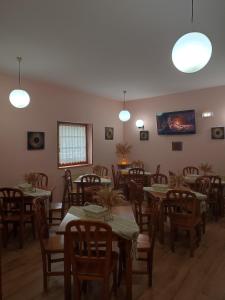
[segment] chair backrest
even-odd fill
[[[205,176],[208,177],[210,180],[211,185],[210,190],[210,197],[213,197],[218,199],[219,200],[222,196],[223,189],[222,188],[222,181],[220,177],[215,175],[211,175],[209,176]]]
[[[183,169],[183,176],[186,176],[190,174],[194,174],[198,175],[199,173],[199,169],[196,167],[192,166],[188,166],[184,168]]]
[[[150,186],[153,184],[168,184],[168,177],[164,174],[159,173],[157,174],[156,172],[155,174],[151,174],[149,177],[149,182]]]
[[[129,199],[131,202],[132,207],[137,224],[138,222],[139,224],[139,220],[138,215],[142,210],[142,206],[144,199],[144,193],[142,187],[139,186],[134,180],[130,180],[128,183],[129,195]]]
[[[112,256],[112,228],[107,224],[100,222],[80,220],[69,222],[66,226],[66,232],[65,236],[66,248],[68,252],[66,250],[65,256],[69,255],[71,260],[73,273],[74,273],[78,276],[83,274],[79,273],[80,267],[78,266],[83,265],[85,270],[85,265],[93,266],[93,269],[95,269],[97,263],[101,263],[101,268],[96,268],[96,275],[99,275],[98,272],[105,275],[109,273]],[[84,277],[89,275],[83,273]]]
[[[205,176],[201,176],[196,179],[195,186],[196,191],[203,194],[208,196],[210,192],[211,188],[211,182],[209,177]]]
[[[156,170],[155,174],[159,174],[160,172],[160,164],[158,164],[156,168]]]
[[[4,187],[0,189],[0,212],[2,219],[2,223],[7,218],[11,216],[16,214],[19,218],[21,222],[23,222],[25,210],[24,199],[24,195],[22,191],[18,189],[14,188]]]
[[[108,176],[108,168],[104,166],[98,165],[97,165],[93,167],[93,173],[99,176],[100,177]]]
[[[67,186],[68,191],[71,192],[73,188],[72,179],[72,175],[70,169],[65,169],[64,171],[64,175],[65,183]]]
[[[131,168],[140,168],[144,169],[144,162],[140,160],[136,160],[138,161],[133,161],[131,164]]]
[[[129,169],[128,174],[131,175],[144,175],[145,173],[144,169],[142,168],[137,167]]]
[[[49,230],[47,221],[45,203],[45,199],[44,199],[40,197],[39,198],[35,198],[33,202],[33,209],[35,213],[35,219],[37,231],[42,251],[44,250],[44,247],[43,240],[49,238]]]
[[[44,173],[36,172],[34,173],[36,177],[35,186],[38,188],[42,188],[44,189],[48,187],[48,176]]]
[[[169,216],[172,218],[178,216],[182,218],[190,218],[194,219],[196,216],[200,214],[200,204],[195,194],[189,191],[183,190],[175,190],[175,189],[167,192],[166,197],[166,202],[169,207]]]
[[[113,184],[113,188],[115,189],[119,189],[119,185],[121,177],[121,173],[118,169],[116,170],[114,165],[111,166],[112,170]]]
[[[94,196],[99,189],[101,185],[101,179],[99,176],[90,174],[92,175],[86,175],[82,176],[81,181],[81,190],[83,199],[83,203],[88,202],[96,202],[94,201],[93,200]]]

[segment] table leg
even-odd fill
[[[165,209],[163,204],[160,205],[159,220],[159,240],[161,244],[164,244],[164,220],[165,216],[164,213],[164,209]]]
[[[131,254],[132,248],[132,241],[128,240],[127,239],[125,247],[126,259],[126,267],[125,271],[126,285],[126,298],[127,300],[131,300],[132,298],[132,252]]]
[[[64,245],[65,249],[64,260],[64,299],[66,300],[70,300],[71,298],[71,265],[70,261],[69,250],[66,241],[65,237],[64,240]]]

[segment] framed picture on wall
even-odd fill
[[[211,138],[214,139],[224,139],[224,127],[215,127],[211,128]]]
[[[183,149],[183,143],[179,141],[175,141],[177,142],[172,142],[172,151],[182,151]]]
[[[113,140],[114,136],[114,128],[110,127],[105,127],[105,140]]]
[[[45,133],[43,132],[27,132],[27,149],[30,150],[43,150],[45,145]]]
[[[149,131],[143,130],[145,131],[140,131],[140,139],[141,141],[145,141],[149,140]]]

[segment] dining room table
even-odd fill
[[[83,176],[90,175],[96,175],[92,173],[88,174],[83,174],[78,176],[78,177],[73,179],[72,181],[76,186],[77,191],[79,192],[81,189],[81,180]],[[103,186],[111,186],[112,182],[111,178],[107,176],[103,176],[105,177],[100,177],[100,184]]]
[[[119,206],[112,207],[112,214],[110,218],[102,217],[96,220],[104,222],[108,224],[112,227],[113,237],[113,241],[123,245],[124,250],[126,255],[125,270],[126,298],[124,299],[131,300],[132,298],[132,261],[134,249],[135,242],[137,238],[139,232],[139,228],[135,220],[132,208],[130,204],[117,205]],[[85,206],[72,206],[66,214],[58,228],[56,233],[64,235],[66,230],[66,226],[70,221],[75,220],[95,220],[97,219],[89,216],[85,211]],[[64,272],[64,299],[69,300],[71,299],[71,264],[69,255],[67,255],[68,251],[68,247],[65,240]]]
[[[166,195],[169,190],[173,190],[168,185],[162,184],[158,184],[155,186],[147,187],[143,187],[143,190],[145,194],[145,200],[148,201],[148,199],[151,199],[151,197],[156,198],[160,201],[159,226],[159,240],[161,244],[164,244],[164,238],[165,232],[164,223],[166,218],[165,213],[165,208],[167,204],[166,199]],[[205,214],[206,212],[207,206],[206,202],[207,196],[201,193],[194,191],[187,187],[180,187],[176,189],[186,190],[191,192],[194,193],[196,197],[199,201],[199,208],[202,218],[205,218]]]

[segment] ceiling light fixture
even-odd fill
[[[136,127],[140,129],[143,128],[144,128],[144,121],[140,119],[136,121]]]
[[[185,34],[178,39],[175,44],[172,50],[172,59],[173,63],[178,70],[185,73],[194,73],[200,70],[206,66],[210,59],[212,54],[212,46],[211,42],[208,37],[204,34],[199,32],[190,32]],[[191,22],[193,25],[194,7],[194,0],[192,0],[192,9]]]
[[[19,88],[17,89],[12,90],[9,95],[9,98],[10,102],[14,107],[19,108],[24,108],[29,105],[30,101],[30,97],[28,93],[25,90],[21,89],[21,73],[20,66],[22,59],[22,57],[17,57],[17,59],[19,66]]]
[[[125,110],[125,96],[127,92],[126,90],[123,91],[124,95],[123,108],[124,109],[120,111],[119,115],[119,119],[123,122],[125,122],[129,120],[131,116],[130,112],[127,110]]]

